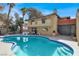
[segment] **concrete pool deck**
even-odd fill
[[[6,43],[0,42],[0,56],[10,56],[14,55],[11,50],[11,48],[12,44],[8,43]]]
[[[71,37],[67,36],[58,36],[54,37],[48,37],[52,40],[55,40],[65,43],[74,49],[74,55],[72,56],[79,56],[79,52],[78,54],[79,50],[79,46],[78,46],[76,41],[73,41]],[[8,43],[0,42],[0,56],[15,56],[13,52],[12,53],[11,48],[12,44],[10,43]],[[3,40],[1,37],[0,40]]]

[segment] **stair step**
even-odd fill
[[[71,53],[73,52],[69,49],[65,47],[63,47],[64,49],[70,53]]]
[[[60,56],[64,56],[66,55],[62,52],[60,48],[57,48],[57,52]]]
[[[60,47],[61,50],[64,54],[69,56],[72,55],[71,53],[67,51],[62,47]]]
[[[26,56],[28,54],[26,54],[21,50],[19,46],[16,46],[13,50],[14,53],[19,56]]]

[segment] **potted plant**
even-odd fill
[[[56,32],[54,30],[52,34],[54,37],[56,34]]]

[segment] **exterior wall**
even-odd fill
[[[58,33],[62,35],[75,35],[76,33],[76,25],[74,24],[70,25],[68,24],[66,25],[58,25]]]
[[[5,14],[0,14],[0,34],[6,34],[7,32],[6,25],[7,27],[6,23],[7,15]]]
[[[31,19],[28,23],[28,27],[34,27],[45,26],[50,26],[51,25],[50,22],[51,24],[51,19],[47,19],[45,20],[45,24],[43,24],[41,19],[34,19],[34,22],[31,21]]]
[[[46,18],[45,23],[42,23],[42,21],[39,17],[39,19],[34,19],[33,23],[30,19],[28,23],[28,25],[30,34],[31,32],[32,34],[32,27],[38,28],[37,29],[37,33],[43,35],[52,35],[53,30],[54,31],[57,32],[57,16],[55,15],[49,15],[51,16],[46,16]]]
[[[51,27],[36,27],[37,29],[37,34],[42,35],[47,35],[51,36],[52,34]],[[32,31],[32,27],[29,27],[29,32],[31,35]],[[45,28],[49,29],[47,30],[43,29]]]
[[[54,15],[50,17],[51,21],[51,29],[52,33],[54,30],[57,34],[57,23],[58,19],[56,15]]]
[[[48,36],[52,35],[51,28],[49,27],[38,27],[37,30],[39,34],[40,32],[40,35],[50,35]],[[45,28],[49,29],[47,30],[43,29]]]
[[[28,25],[29,29],[30,27],[29,32],[32,33],[32,29],[30,28],[35,27],[37,28],[37,33],[41,34],[42,35],[52,35],[52,34],[54,30],[57,34],[59,30],[61,33],[58,34],[71,35],[75,35],[76,31],[76,19],[69,19],[65,18],[57,20],[59,19],[57,18],[56,14],[52,14],[54,15],[46,16],[47,19],[45,20],[45,24],[43,24],[41,18],[35,19],[34,19],[33,23],[31,20],[27,23],[30,23]],[[44,28],[48,28],[48,31],[44,30]]]
[[[6,28],[2,28],[1,30],[0,28],[1,33],[0,34],[6,34],[7,32]]]
[[[76,33],[78,44],[79,46],[79,10],[77,10],[76,22]]]
[[[76,33],[76,19],[69,19],[65,18],[63,19],[59,19],[58,22],[58,33],[64,35],[75,35]]]
[[[0,26],[4,25],[4,22],[2,21],[0,21]]]

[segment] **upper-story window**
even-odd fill
[[[42,21],[42,23],[45,24],[45,18],[43,16]]]

